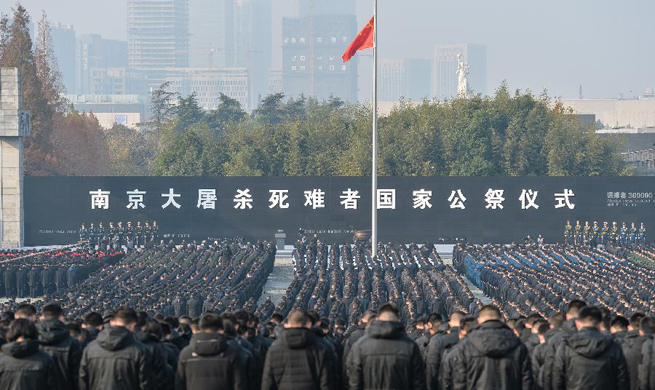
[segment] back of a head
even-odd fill
[[[392,303],[387,303],[380,306],[378,311],[377,320],[380,321],[398,321],[399,316],[399,312],[397,307]]]
[[[603,315],[600,309],[594,306],[585,306],[579,311],[577,320],[581,327],[598,327],[603,319]]]
[[[93,327],[99,327],[103,325],[104,324],[104,320],[101,314],[97,312],[89,312],[84,318],[84,325],[90,326]]]
[[[206,332],[218,332],[223,329],[223,321],[219,315],[214,313],[206,313],[201,316],[199,323],[199,327],[201,331]]]
[[[136,324],[138,318],[137,314],[135,310],[129,307],[121,307],[115,314],[113,319],[114,323],[120,326],[127,326],[132,324]]]
[[[651,335],[655,334],[655,317],[649,316],[645,317],[640,320],[639,331],[644,335]]]
[[[304,310],[293,310],[289,315],[287,319],[287,326],[291,328],[300,328],[305,327],[312,321]]]
[[[143,332],[153,335],[159,339],[162,339],[164,335],[162,327],[159,321],[152,318],[147,317],[144,321],[144,323],[141,327]]]
[[[16,318],[29,319],[35,317],[37,312],[36,308],[33,305],[24,303],[24,304],[19,305],[16,311],[15,316]]]
[[[63,314],[63,311],[61,307],[58,303],[49,303],[42,308],[42,314],[44,318],[49,319],[56,319],[60,318]]]
[[[564,323],[566,319],[566,317],[561,313],[556,313],[550,317],[548,321],[551,326],[556,329],[561,327]]]
[[[480,310],[478,316],[478,323],[482,324],[483,323],[489,321],[500,321],[502,317],[500,311],[495,306],[491,305],[484,305]]]
[[[450,316],[449,321],[449,325],[452,327],[459,327],[460,325],[461,320],[465,317],[464,313],[460,311],[454,311]]]
[[[572,318],[577,318],[581,309],[587,306],[587,305],[584,301],[576,299],[573,300],[568,303],[567,313],[567,317]]]
[[[472,316],[467,316],[462,318],[459,325],[460,329],[460,331],[464,331],[468,334],[476,325],[476,318]]]
[[[284,317],[279,313],[275,313],[271,316],[270,321],[276,324],[280,324],[284,321]]]
[[[628,329],[629,323],[628,319],[620,315],[615,317],[610,321],[610,328],[613,332],[618,331],[627,331]]]
[[[550,328],[549,324],[545,323],[540,323],[537,328],[537,333],[540,335],[545,336],[548,331]]]
[[[640,328],[640,323],[642,318],[646,317],[647,316],[643,313],[638,312],[631,315],[629,321],[629,325],[632,329],[637,330],[641,329]]]
[[[11,322],[6,336],[8,341],[11,342],[15,341],[21,337],[26,340],[38,340],[38,332],[34,323],[28,319],[18,318]]]

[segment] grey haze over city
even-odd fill
[[[556,0],[545,2],[518,0],[489,1],[485,0],[450,1],[436,0],[379,0],[379,45],[381,58],[413,58],[432,59],[435,45],[449,43],[474,43],[486,46],[486,93],[492,93],[504,79],[512,89],[529,89],[537,93],[547,88],[549,95],[567,98],[578,98],[580,85],[585,98],[610,98],[638,96],[647,88],[655,86],[655,53],[652,49],[655,35],[655,2],[648,0]],[[51,22],[71,23],[77,34],[94,33],[110,39],[127,40],[127,0],[21,0],[35,21],[40,17],[41,10],[45,10]],[[280,68],[282,64],[282,18],[295,16],[297,0],[271,0],[271,66]],[[371,52],[363,52],[359,54],[358,97],[363,101],[371,97]],[[356,0],[357,31],[372,15],[372,0]],[[3,13],[9,13],[14,4],[8,0],[0,8]],[[188,0],[191,7],[199,1]]]

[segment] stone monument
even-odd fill
[[[0,68],[0,248],[14,248],[23,246],[24,236],[23,181],[23,137],[30,135],[30,114],[22,109],[22,92],[20,71],[16,68]]]
[[[470,66],[461,59],[461,54],[457,55],[458,60],[458,64],[456,72],[458,76],[458,89],[457,96],[460,98],[467,98],[469,90],[468,85],[467,75],[469,74],[470,70]]]

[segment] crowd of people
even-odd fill
[[[583,299],[607,312],[612,312],[627,316],[634,312],[655,313],[655,270],[643,267],[607,251],[593,248],[551,245],[539,247],[489,245],[485,246],[473,245],[459,245],[454,248],[453,263],[457,269],[484,292],[510,318],[535,312],[547,317],[563,309],[562,305],[573,299]]]
[[[638,227],[633,221],[628,228],[627,222],[622,222],[620,228],[617,222],[612,222],[612,226],[607,222],[603,222],[602,226],[595,220],[592,225],[586,220],[583,226],[580,221],[576,221],[575,227],[571,223],[571,221],[567,221],[564,228],[564,243],[568,245],[599,247],[599,245],[606,246],[627,246],[631,247],[644,246],[646,243],[646,228],[643,222]]]
[[[112,250],[120,250],[124,248],[128,251],[138,248],[143,248],[155,245],[159,238],[159,227],[156,221],[150,222],[146,221],[142,224],[139,220],[134,226],[130,220],[124,227],[123,222],[119,222],[115,225],[111,221],[105,229],[101,221],[97,226],[92,223],[87,227],[86,224],[82,224],[79,231],[79,238],[80,242],[87,242],[89,247],[93,249]]]
[[[355,326],[361,315],[369,309],[378,307],[385,302],[393,302],[400,310],[400,319],[408,323],[415,323],[430,313],[446,314],[458,310],[468,313],[475,313],[482,304],[473,295],[462,277],[450,266],[443,263],[433,244],[407,245],[394,244],[382,245],[377,258],[372,258],[370,249],[360,244],[353,246],[347,244],[329,246],[315,238],[298,242],[293,253],[294,259],[295,277],[277,306],[276,311],[284,315],[295,309],[314,310],[322,317],[341,322],[350,327]]]
[[[0,257],[0,297],[16,298],[37,297],[63,291],[86,279],[90,274],[105,266],[110,266],[117,263],[124,253],[119,251],[107,252],[103,251],[89,252],[82,249],[64,249],[40,251],[35,250],[23,251],[11,251],[3,253]]]
[[[89,390],[119,389],[134,390],[311,390],[386,390],[517,389],[534,390],[655,390],[655,271],[634,263],[608,249],[565,245],[457,245],[453,251],[453,266],[444,263],[433,244],[381,244],[375,258],[368,244],[327,245],[317,238],[302,237],[293,250],[294,278],[277,304],[261,295],[273,266],[276,248],[267,242],[248,243],[239,238],[212,242],[151,245],[126,254],[72,250],[4,254],[0,264],[11,267],[67,262],[77,267],[94,265],[93,271],[60,289],[49,288],[41,301],[17,303],[11,299],[3,304],[0,319],[0,390],[28,389]],[[655,259],[655,249],[648,245],[633,249],[646,259]],[[479,287],[492,302],[485,304],[472,293],[467,282]]]

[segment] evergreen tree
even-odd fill
[[[19,4],[13,11],[13,17],[10,24],[6,18],[0,25],[0,36],[2,40],[2,48],[0,52],[0,65],[4,67],[15,67],[20,69],[24,109],[30,111],[32,120],[32,132],[30,137],[26,137],[24,154],[26,175],[40,175],[56,173],[56,160],[52,152],[51,136],[53,125],[53,106],[49,104],[48,99],[38,74],[29,31],[30,18],[25,8]]]

